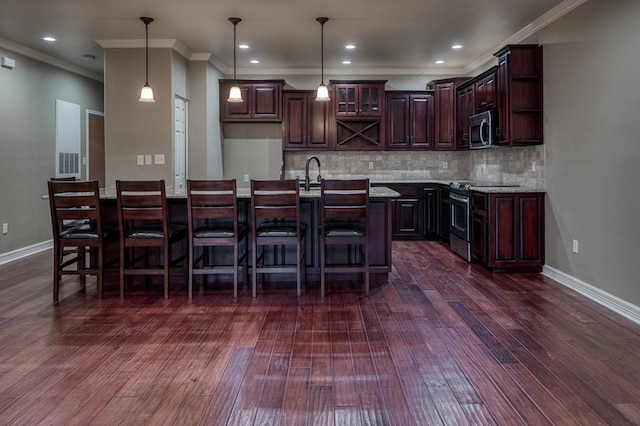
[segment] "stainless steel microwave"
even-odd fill
[[[470,149],[477,149],[491,147],[497,145],[498,136],[497,131],[498,122],[497,117],[497,112],[494,110],[490,110],[471,116],[469,119],[470,131],[469,129],[470,141]]]

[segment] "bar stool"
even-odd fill
[[[340,273],[357,272],[363,274],[364,288],[365,295],[369,295],[369,277],[370,273],[368,252],[368,218],[369,196],[369,179],[333,180],[322,179],[321,184],[320,233],[321,292],[321,296],[325,297],[326,287],[326,273]],[[328,249],[331,245],[331,257],[345,260],[338,263],[334,261],[329,263]],[[334,246],[344,246],[341,250]]]
[[[202,275],[204,280],[208,274],[233,274],[234,288],[234,298],[238,293],[238,267],[242,265],[245,283],[248,283],[248,235],[246,225],[239,223],[238,216],[236,179],[233,180],[187,180],[188,229],[189,251],[189,280],[188,295],[192,298],[193,275]],[[232,248],[233,261],[231,265],[212,262],[211,258],[215,248],[226,246]],[[242,254],[240,250],[240,242],[244,242]]]
[[[105,249],[108,244],[117,241],[118,235],[116,231],[103,226],[101,216],[98,181],[49,180],[48,189],[52,223],[54,250],[54,276],[53,299],[54,303],[58,302],[60,283],[63,275],[79,275],[82,289],[86,287],[86,275],[96,275],[98,297],[103,298],[104,268],[118,262],[116,257],[105,262]],[[87,249],[90,254],[89,268],[86,259]]]
[[[253,297],[257,296],[257,280],[258,274],[280,273],[296,273],[297,295],[301,296],[301,287],[304,280],[306,258],[305,241],[306,227],[300,220],[300,208],[299,185],[297,180],[251,180],[251,201],[252,221],[251,225],[252,243],[252,269]],[[295,246],[295,261],[291,263],[286,263],[287,246]],[[266,262],[267,246],[272,246],[273,262]]]
[[[150,181],[131,181],[117,180],[116,185],[118,218],[120,234],[120,297],[125,298],[126,277],[130,275],[159,275],[163,276],[164,298],[169,299],[169,285],[170,269],[179,266],[183,268],[185,283],[187,279],[187,253],[188,247],[186,243],[187,226],[170,223],[167,207],[165,184],[164,180]],[[150,250],[155,248],[161,252],[161,265],[152,265]],[[182,252],[174,256],[173,247],[176,242],[181,242]],[[144,251],[140,256],[139,250]]]

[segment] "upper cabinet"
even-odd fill
[[[470,146],[470,137],[469,133],[470,129],[469,122],[469,117],[475,114],[476,106],[474,84],[459,88],[457,92],[458,99],[456,115],[457,131],[457,149],[468,149]]]
[[[454,150],[459,149],[458,144],[458,125],[457,121],[458,105],[457,88],[462,84],[468,80],[468,78],[452,78],[435,81],[434,89],[435,115],[434,149],[439,150]]]
[[[433,93],[428,91],[402,92],[387,91],[385,95],[386,99],[386,148],[390,150],[433,149],[434,119],[434,100]]]
[[[384,86],[387,80],[331,80],[333,107],[334,149],[339,150],[384,150],[384,113],[385,97]]]
[[[229,88],[234,84],[234,80],[220,80],[220,117],[221,121],[230,122],[278,122],[282,121],[282,88],[284,84],[284,80],[237,80],[237,83],[241,90],[243,102],[233,103],[226,100],[228,96]]]
[[[329,120],[330,102],[323,102],[315,101],[316,91],[296,91],[283,91],[283,108],[284,112],[283,123],[283,150],[324,150],[329,149]]]
[[[495,54],[498,59],[498,70],[497,103],[499,127],[499,144],[509,146],[535,145],[543,143],[542,82],[542,47],[537,45],[507,45]]]
[[[486,71],[474,79],[473,89],[474,91],[474,100],[475,110],[471,115],[489,110],[492,110],[496,108],[496,94],[497,66]]]

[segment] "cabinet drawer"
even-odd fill
[[[488,197],[486,194],[476,193],[472,193],[472,205],[473,209],[481,210],[485,210],[485,212],[488,208]]]
[[[399,193],[401,198],[417,198],[419,189],[422,189],[416,184],[385,184],[385,186]]]

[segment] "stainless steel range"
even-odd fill
[[[471,202],[470,183],[465,183],[453,182],[450,186],[450,205],[451,211],[450,234],[450,247],[454,252],[470,262],[471,260]]]

